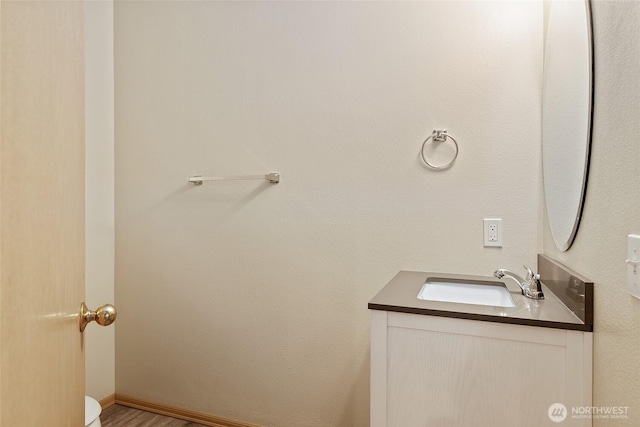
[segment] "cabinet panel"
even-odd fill
[[[538,426],[552,424],[547,415],[547,409],[552,403],[565,401],[564,377],[565,367],[564,347],[446,333],[397,328],[388,328],[388,427],[426,426],[495,426],[499,425]]]
[[[571,419],[571,406],[591,406],[592,333],[440,317],[373,311],[371,338],[371,427],[407,427],[490,426],[515,425],[522,427],[556,426],[547,414],[552,403],[563,403],[568,409],[568,418],[561,424],[567,426],[591,426],[591,420]]]

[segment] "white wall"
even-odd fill
[[[103,304],[114,302],[114,105],[113,2],[109,0],[85,2],[85,31],[86,149],[85,153],[86,171],[86,301],[89,308],[94,309]],[[89,326],[85,332],[86,384],[86,394],[100,400],[112,395],[115,390],[115,327],[101,328],[94,324]]]
[[[544,225],[544,252],[595,281],[594,386],[594,406],[629,406],[628,420],[615,420],[615,425],[637,426],[640,419],[640,371],[636,370],[638,351],[640,344],[640,302],[626,292],[626,235],[640,233],[640,188],[638,182],[640,159],[640,52],[637,42],[640,38],[640,1],[592,1],[595,54],[595,99],[591,162],[585,205],[579,230],[573,246],[564,254],[555,248],[548,224]],[[596,420],[595,425],[611,425],[613,420]]]
[[[116,267],[118,318],[116,392],[264,425],[293,426],[368,426],[369,299],[400,269],[489,274],[497,267],[519,269],[523,262],[533,264],[541,248],[540,109],[542,50],[542,3],[531,2],[117,2],[115,6],[116,98]],[[419,147],[434,128],[447,128],[461,145],[457,165],[445,172],[430,172],[419,163]],[[224,182],[195,187],[185,182],[190,174],[233,175],[264,173],[273,170],[282,173],[282,183]],[[504,249],[482,247],[482,217],[504,218]]]

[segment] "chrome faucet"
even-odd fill
[[[494,272],[494,276],[500,279],[506,276],[514,280],[520,287],[522,291],[522,294],[531,299],[544,299],[544,297],[540,280],[540,275],[533,272],[530,268],[525,265],[524,267],[527,271],[526,277],[524,278],[506,269],[499,269]]]

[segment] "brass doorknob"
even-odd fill
[[[95,311],[90,311],[83,301],[80,308],[80,331],[83,332],[90,321],[97,321],[95,322],[102,326],[109,326],[116,320],[117,314],[116,308],[112,304],[107,304],[100,307]]]

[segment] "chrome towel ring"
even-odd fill
[[[425,164],[431,168],[435,170],[444,170],[449,168],[453,165],[456,160],[458,156],[459,149],[457,141],[450,135],[448,134],[446,129],[442,130],[433,130],[433,133],[423,142],[421,150],[421,156]],[[448,139],[450,139],[454,142],[455,152],[453,159],[449,162],[443,165],[439,165],[439,166],[431,164],[427,159],[424,152],[427,142],[432,141],[432,143],[440,142],[444,142]]]

